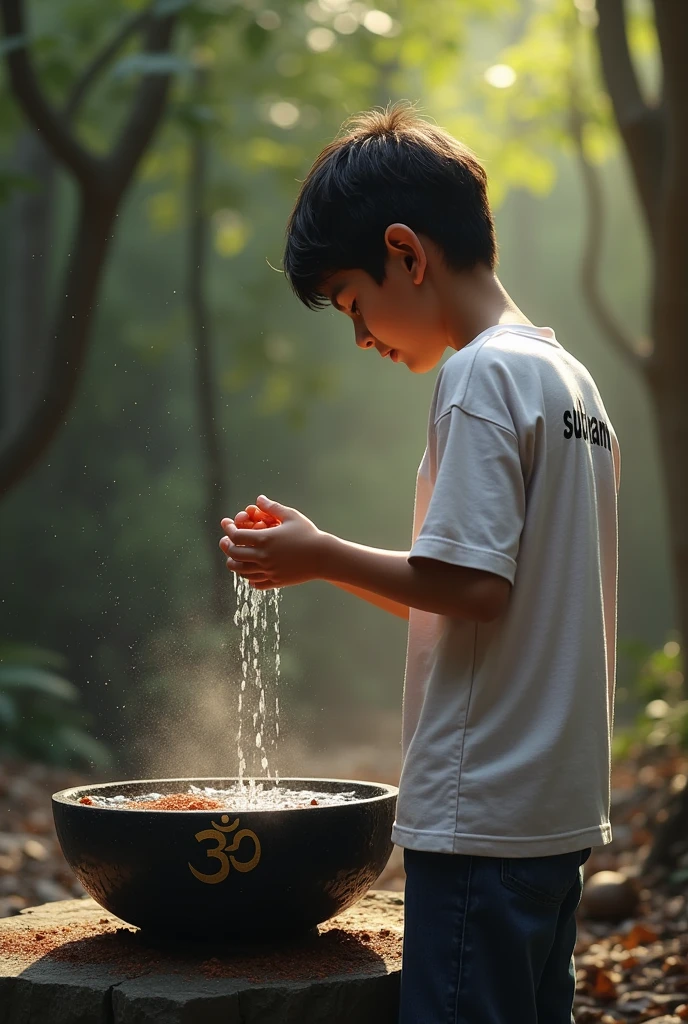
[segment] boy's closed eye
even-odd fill
[[[339,289],[331,296],[330,301],[333,307],[342,313],[354,316],[358,315],[360,311],[357,304],[357,300],[353,299],[348,310],[338,301],[338,297],[342,289]]]

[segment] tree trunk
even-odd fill
[[[668,499],[670,535],[678,624],[685,649],[688,644],[688,296],[688,119],[675,124],[669,137],[662,185],[652,297],[652,324],[655,352],[647,367],[647,378],[656,408]]]
[[[651,879],[657,868],[661,874],[672,873],[676,868],[678,859],[688,853],[688,785],[678,794],[670,797],[664,808],[668,813],[668,817],[658,825],[654,825],[652,846],[642,867],[642,876],[646,879]]]
[[[12,252],[8,253],[5,286],[5,331],[1,428],[10,430],[18,424],[34,402],[42,379],[41,372],[45,362],[47,322],[47,298],[52,249],[53,204],[56,181],[56,165],[53,156],[33,130],[21,134],[17,147],[15,170],[35,181],[36,189],[15,192],[8,209],[7,230]]]
[[[665,0],[655,0],[655,10],[664,68],[666,147],[658,208],[652,302],[652,326],[656,350],[647,368],[647,380],[655,403],[667,494],[677,616],[683,647],[684,670],[688,643],[688,402],[686,396],[688,389],[688,115],[686,111],[686,91],[688,84],[684,50],[688,21],[688,7]],[[688,786],[668,803],[669,816],[655,827],[652,849],[644,867],[661,864],[672,871],[678,858],[688,851]]]
[[[648,371],[647,378],[654,402],[668,503],[669,531],[678,624],[683,643],[683,663],[687,668],[686,641],[688,637],[688,467],[685,462],[688,449],[688,402],[685,397],[688,380],[688,315],[666,281],[659,280],[655,300],[655,337],[665,338]],[[652,846],[643,865],[643,874],[648,876],[656,867],[668,872],[675,870],[678,859],[688,853],[688,785],[681,792],[670,796],[664,808],[669,814],[664,820],[654,824]],[[688,266],[683,272],[688,280]]]
[[[33,400],[14,423],[7,418],[0,433],[0,499],[31,470],[61,425],[72,402],[88,348],[89,330],[105,258],[110,244],[115,216],[136,169],[165,112],[171,75],[167,71],[143,73],[120,136],[106,157],[90,154],[72,132],[70,122],[89,87],[137,27],[145,27],[143,51],[150,55],[169,53],[177,17],[176,11],[156,10],[164,6],[152,2],[145,15],[128,19],[113,40],[96,57],[78,81],[64,110],[56,110],[41,89],[26,39],[24,4],[19,0],[0,0],[0,13],[5,36],[21,42],[6,49],[4,56],[11,88],[22,111],[59,162],[74,176],[79,190],[79,212],[55,322],[45,334],[46,353]]]
[[[688,402],[686,391],[688,384],[688,368],[669,364],[661,374],[656,368],[648,374],[657,419],[659,440],[668,505],[669,529],[669,540],[672,564],[677,626],[683,642],[684,664],[688,634],[688,468],[686,464],[688,449]],[[686,344],[688,349],[688,323],[684,322],[677,326],[686,337]],[[684,696],[686,693],[686,684],[684,679]]]
[[[188,195],[189,217],[188,262],[188,288],[195,366],[195,382],[199,431],[203,458],[203,472],[205,491],[204,513],[202,527],[208,547],[212,576],[212,604],[219,621],[228,609],[229,582],[226,569],[218,543],[221,534],[220,519],[228,513],[226,505],[227,495],[224,483],[224,469],[220,449],[215,382],[212,354],[211,320],[204,289],[208,236],[208,220],[205,208],[208,155],[208,145],[205,133],[199,128],[191,134]],[[198,71],[199,91],[202,79]]]
[[[45,387],[39,391],[40,400],[23,411],[19,431],[8,431],[9,439],[0,456],[0,496],[8,491],[38,459],[61,424],[73,398],[84,361],[95,302],[106,255],[111,241],[115,207],[98,196],[81,197],[76,228],[61,293],[62,297],[54,328],[54,335],[46,368]]]
[[[688,35],[688,5],[680,0],[652,0],[662,69],[661,93],[648,102],[638,77],[629,42],[628,22],[629,10],[625,0],[597,0],[597,36],[602,72],[631,169],[654,260],[650,319],[655,350],[642,364],[657,416],[663,473],[668,501],[669,534],[678,625],[685,655],[688,642],[688,401],[688,163],[688,67],[685,60],[685,42]],[[667,802],[668,817],[654,827],[653,845],[643,866],[643,873],[658,865],[671,870],[680,854],[688,848],[688,787]]]

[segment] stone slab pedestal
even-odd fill
[[[403,934],[403,896],[397,892],[371,891],[354,906],[298,940],[270,947],[179,944],[148,940],[144,933],[106,912],[90,898],[51,903],[28,909],[15,917],[0,920],[0,1024],[345,1024],[396,1024]],[[241,920],[230,923],[240,941]]]

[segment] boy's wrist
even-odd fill
[[[336,581],[340,579],[337,575],[337,568],[340,563],[341,539],[334,535],[321,531],[316,553],[317,565],[317,574],[319,579]]]
[[[364,588],[369,590],[376,574],[374,568],[375,557],[383,557],[395,554],[391,552],[367,548],[333,534],[323,534],[318,555],[318,578],[335,583],[342,583]],[[380,593],[374,586],[373,592]],[[381,570],[378,566],[377,575]]]

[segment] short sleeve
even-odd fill
[[[615,486],[617,495],[619,494],[620,488],[621,458],[619,445],[615,433],[612,437],[612,453],[614,466],[615,480]]]
[[[410,552],[409,559],[424,557],[491,572],[514,582],[520,538],[525,519],[525,489],[517,436],[503,427],[454,406],[437,421],[429,450],[431,478],[434,486],[424,520]]]

